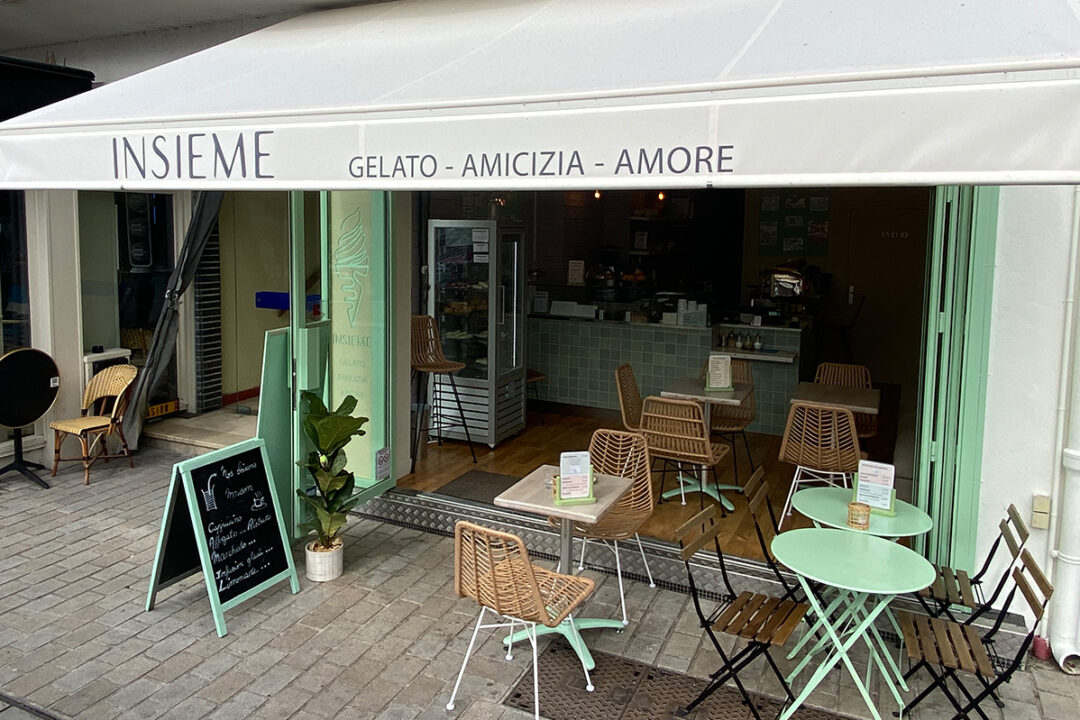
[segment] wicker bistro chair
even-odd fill
[[[638,432],[641,425],[642,399],[632,366],[626,362],[615,369],[615,377],[618,390],[620,407],[623,424],[627,431]]]
[[[933,585],[917,594],[919,601],[930,616],[939,617],[944,614],[953,622],[959,622],[950,610],[953,605],[969,608],[970,614],[962,624],[969,625],[991,609],[1003,590],[1010,575],[1010,571],[1016,563],[1029,536],[1029,532],[1014,505],[1009,505],[1006,517],[999,522],[999,535],[992,545],[979,571],[973,577],[961,569],[955,569],[945,566],[934,566],[937,576]],[[988,586],[986,575],[999,549],[1003,544],[1010,556],[1010,561],[988,596],[983,586]],[[930,606],[928,601],[933,601],[934,607]]]
[[[752,365],[748,360],[733,359],[731,365],[733,382],[749,384],[751,388],[749,395],[740,405],[735,406],[713,403],[711,409],[710,428],[712,433],[719,435],[732,446],[732,460],[735,479],[738,483],[737,453],[735,451],[735,435],[741,434],[752,474],[757,470],[749,445],[746,429],[756,418],[756,404],[753,389]],[[708,360],[702,368],[702,378],[706,377],[708,366]]]
[[[995,692],[1018,669],[1026,655],[1054,589],[1026,549],[1021,554],[1021,562],[1011,570],[1015,585],[1006,598],[1003,610],[990,630],[980,636],[973,625],[956,623],[904,612],[898,613],[898,620],[912,665],[903,678],[908,679],[921,668],[925,668],[934,680],[904,708],[908,713],[934,690],[940,688],[956,711],[954,718],[968,718],[973,711],[985,720],[986,715],[979,706],[988,697],[996,699]],[[994,649],[994,640],[1019,589],[1034,619],[1031,629],[1024,638],[1015,656],[1000,673],[991,658],[999,659]],[[958,669],[974,676],[982,687],[974,697],[956,675]],[[950,678],[963,696],[964,704],[948,687]]]
[[[411,472],[415,472],[415,467],[420,436],[425,431],[436,431],[439,444],[442,440],[441,430],[451,427],[462,427],[472,455],[473,463],[477,462],[465,414],[453,374],[465,368],[465,364],[448,360],[445,356],[434,317],[427,315],[413,315],[411,322],[411,360],[412,380],[418,383],[417,391],[418,405],[412,449]],[[457,420],[445,418],[442,414],[443,403],[431,404],[426,402],[424,374],[447,376],[460,415]],[[421,427],[425,404],[433,409],[439,407],[437,424],[430,423],[427,428]],[[433,392],[441,392],[437,383]]]
[[[60,461],[81,460],[84,468],[84,484],[89,484],[90,468],[96,460],[123,457],[129,458],[130,467],[134,467],[132,454],[128,446],[122,430],[123,417],[128,404],[132,383],[137,373],[137,368],[129,363],[106,367],[93,376],[85,389],[82,404],[82,415],[77,418],[57,420],[50,423],[50,428],[54,430],[54,463],[51,474],[55,477]],[[61,457],[61,446],[64,439],[70,435],[79,438],[82,452],[80,457]],[[108,454],[108,438],[114,435],[119,438],[123,452],[119,454]]]
[[[826,362],[818,365],[815,376],[815,383],[828,385],[872,389],[872,383],[869,369],[861,365]],[[878,434],[878,415],[864,413],[854,413],[859,438],[869,438]]]
[[[572,613],[593,591],[595,583],[587,578],[548,571],[532,564],[522,540],[516,535],[492,530],[460,520],[455,527],[455,591],[460,597],[471,598],[482,607],[450,699],[446,708],[453,711],[455,698],[480,629],[508,627],[512,636],[514,624],[522,624],[533,650],[534,717],[539,718],[536,624],[554,627],[565,621],[573,623]],[[483,623],[485,614],[490,612],[505,622]],[[594,690],[587,668],[583,665],[587,690]],[[511,659],[511,643],[507,641],[507,659]]]
[[[822,482],[835,486],[850,487],[850,476],[857,471],[861,454],[854,417],[850,410],[834,406],[805,403],[793,403],[790,410],[779,453],[779,460],[797,465],[780,520],[781,526],[791,512],[791,499],[799,485],[814,482]]]
[[[675,464],[680,474],[678,489],[660,493],[665,498],[679,494],[684,506],[687,481],[681,476],[685,465],[700,467],[700,489],[690,488],[691,492],[714,495],[719,500],[719,491],[711,491],[707,484],[707,471],[711,468],[716,478],[716,467],[730,450],[729,445],[711,442],[709,431],[704,421],[702,405],[694,401],[652,396],[645,398],[642,411],[640,432],[644,436],[650,456]]]
[[[589,447],[590,456],[595,472],[629,478],[634,482],[631,487],[599,522],[593,525],[574,525],[575,531],[582,536],[581,551],[578,570],[583,570],[586,548],[589,541],[599,541],[612,550],[615,556],[623,625],[628,625],[618,542],[636,539],[651,588],[655,585],[638,533],[639,529],[652,515],[655,505],[651,476],[651,464],[646,443],[640,434],[615,430],[601,429],[594,432]]]
[[[770,567],[787,591],[783,596],[777,597],[746,591],[737,594],[730,582],[718,537],[720,526],[715,520],[715,507],[708,507],[675,531],[680,547],[680,555],[684,563],[690,592],[701,626],[707,634],[722,662],[721,667],[711,674],[710,682],[697,698],[675,714],[680,717],[688,715],[702,702],[729,680],[733,680],[755,719],[761,719],[753,700],[740,679],[739,673],[763,654],[790,702],[795,700],[788,683],[770,654],[771,647],[782,647],[805,616],[809,606],[795,601],[794,594],[775,565],[770,562]],[[695,579],[691,561],[695,553],[711,544],[715,549],[727,598],[706,615]],[[765,487],[756,473],[747,491],[765,558],[770,557],[760,532],[758,512],[765,494]],[[716,634],[724,633],[745,639],[747,645],[729,658]]]

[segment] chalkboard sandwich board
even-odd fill
[[[146,606],[147,612],[153,609],[157,591],[202,570],[218,635],[226,635],[224,612],[281,581],[288,579],[293,593],[299,592],[299,584],[277,498],[263,440],[255,438],[175,464],[162,522]]]

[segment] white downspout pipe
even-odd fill
[[[1080,335],[1075,331],[1080,319],[1080,307],[1076,302],[1078,247],[1080,243],[1080,185],[1074,188],[1066,307],[1064,359],[1059,397],[1059,430],[1057,438],[1059,444],[1067,426],[1067,444],[1061,451],[1063,474],[1059,471],[1052,476],[1051,493],[1051,512],[1048,534],[1051,544],[1049,568],[1055,589],[1051,604],[1049,630],[1051,651],[1062,670],[1070,674],[1080,674],[1080,642],[1078,638],[1078,622],[1080,618]]]

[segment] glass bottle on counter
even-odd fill
[[[733,349],[735,346],[735,338],[734,331],[730,330],[729,331],[726,337],[725,346],[729,349]]]
[[[763,343],[762,336],[759,334],[754,337],[753,349],[757,350],[761,350],[763,347]]]

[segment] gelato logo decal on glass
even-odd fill
[[[366,234],[363,223],[361,210],[359,208],[342,220],[340,234],[333,256],[333,270],[342,282],[341,290],[350,326],[355,327],[359,308],[364,294],[364,279],[368,277],[370,267]]]

